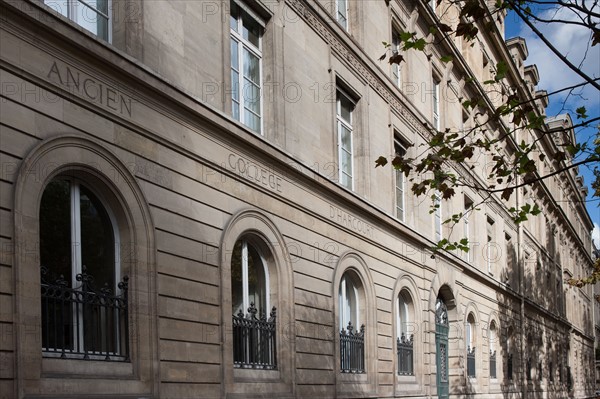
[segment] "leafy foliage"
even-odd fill
[[[571,129],[588,128],[599,120],[600,116],[590,117],[584,104],[573,111],[578,123],[563,130],[547,130],[545,115],[538,111],[537,98],[524,97],[521,90],[502,92],[502,103],[494,108],[485,96],[475,95],[461,100],[465,111],[473,110],[478,116],[473,127],[459,131],[447,129],[440,131],[425,123],[430,134],[418,156],[413,157],[394,155],[391,159],[392,166],[406,176],[412,184],[411,191],[416,196],[430,195],[431,191],[439,194],[443,200],[451,199],[461,187],[468,187],[482,194],[485,202],[496,192],[501,199],[508,202],[519,188],[534,185],[548,178],[582,165],[592,165],[594,169],[593,195],[600,198],[600,127],[593,145],[586,143],[578,144],[570,141]],[[482,31],[497,33],[494,18],[511,10],[531,27],[533,23],[567,23],[560,20],[548,21],[536,13],[537,2],[530,0],[496,0],[494,7],[478,0],[451,0],[443,3],[460,10],[458,20],[450,26],[437,11],[440,21],[429,27],[429,37],[421,37],[415,32],[401,31],[397,37],[400,50],[389,55],[389,64],[401,64],[409,51],[426,51],[428,45],[450,40],[452,36],[461,37],[464,43],[473,43]],[[570,8],[573,12],[583,17],[569,23],[580,25],[590,29],[590,47],[600,43],[600,30],[596,21],[600,17],[593,5],[589,9],[584,3],[567,0],[548,0],[543,4]],[[476,155],[486,154],[492,161],[484,184],[467,179],[456,171],[462,168],[473,169],[469,164]],[[511,66],[501,60],[493,67],[494,77],[481,83],[488,93],[498,91],[510,78]],[[520,224],[544,211],[534,202],[508,208],[514,222]],[[469,250],[469,244],[466,238],[455,242],[443,237],[434,247],[434,251]],[[540,151],[539,144],[548,138],[555,143],[558,137],[562,143],[553,154]],[[596,261],[596,271],[591,276],[571,281],[573,285],[594,284],[600,277],[600,266]],[[561,92],[588,84],[600,91],[599,80],[576,71],[582,77],[583,83],[560,90]],[[443,222],[451,226],[459,222],[465,215],[459,212]],[[385,167],[389,162],[387,157],[380,156],[375,162],[376,167]],[[454,54],[441,55],[440,62],[447,63],[455,61]],[[532,28],[555,54],[556,49],[534,27]],[[476,84],[474,77],[464,77],[465,85]],[[565,55],[556,54],[566,65],[573,69]],[[545,163],[552,165],[550,173],[539,167]],[[515,141],[528,131],[529,140]],[[437,204],[433,199],[432,212]],[[391,45],[384,43],[388,51]],[[379,59],[384,60],[388,52]],[[496,126],[491,133],[490,126]]]

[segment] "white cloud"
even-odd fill
[[[596,248],[600,249],[600,227],[598,223],[594,223],[594,227],[592,231],[592,240],[594,241]]]
[[[538,23],[536,26],[548,40],[552,44],[576,66],[581,65],[579,69],[593,78],[600,77],[600,45],[590,47],[590,30],[582,26],[558,22],[548,24]],[[526,39],[529,53],[526,64],[537,64],[540,76],[539,88],[552,92],[582,82],[583,79],[562,62],[528,27],[523,24],[520,35]],[[541,12],[538,16],[547,19],[574,21],[578,17],[565,6],[557,11],[553,9]],[[588,85],[580,92],[586,100],[585,104],[588,110],[598,109],[600,105],[600,95],[596,89]],[[559,103],[565,99],[567,92],[550,97],[551,103]],[[572,108],[577,103],[581,104],[581,98],[570,98],[568,105]]]

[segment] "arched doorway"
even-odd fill
[[[438,295],[436,302],[435,310],[436,324],[436,360],[437,378],[436,376],[438,399],[447,399],[449,396],[449,384],[448,361],[448,346],[449,324],[447,305],[442,297]]]

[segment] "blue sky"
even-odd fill
[[[582,81],[581,77],[572,71],[545,46],[537,36],[512,12],[507,15],[505,38],[520,36],[527,40],[529,55],[525,65],[536,64],[540,75],[540,81],[537,88],[551,92]],[[589,40],[589,30],[572,25],[555,23],[551,24],[538,24],[538,28],[572,63],[576,65],[589,76],[600,77],[600,45],[591,48],[586,52],[586,44]],[[582,105],[586,107],[589,117],[597,117],[600,112],[600,93],[595,89],[588,86],[569,96],[564,93],[552,96],[547,110],[547,115],[552,116],[570,111],[573,121],[577,123],[573,110]],[[590,186],[587,202],[587,208],[595,227],[593,234],[596,241],[596,246],[600,249],[600,202],[591,196],[592,190]],[[597,130],[596,125],[591,128],[581,129],[576,132],[578,142],[590,141]],[[569,18],[565,10],[537,10],[549,18]],[[584,178],[585,184],[589,185],[593,179],[592,166],[581,166],[578,171]]]

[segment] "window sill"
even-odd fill
[[[255,383],[260,382],[276,382],[281,380],[281,375],[279,370],[275,369],[270,370],[250,369],[236,368],[233,370],[234,382],[238,382],[242,383],[249,382]]]
[[[133,366],[131,362],[71,359],[51,358],[42,358],[42,374],[46,377],[72,377],[76,376],[80,377],[97,378],[134,378]]]
[[[345,382],[363,383],[367,383],[368,381],[368,377],[366,372],[360,373],[361,374],[355,373],[341,373],[340,371],[340,381]]]
[[[398,383],[405,384],[411,384],[409,383],[417,384],[417,380],[415,375],[397,375],[397,379]]]

